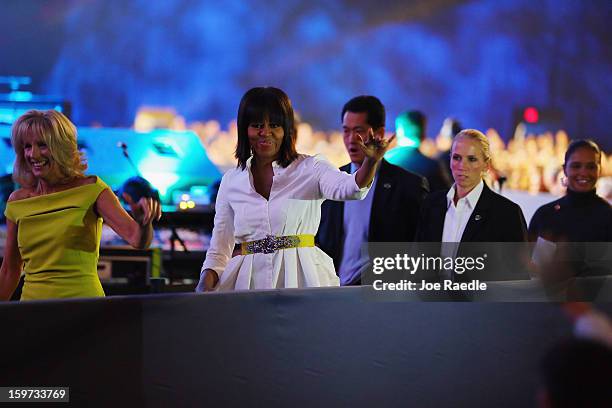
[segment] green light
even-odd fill
[[[192,196],[197,197],[201,197],[205,196],[208,192],[208,187],[206,186],[193,186],[190,188],[190,192]]]
[[[401,113],[396,119],[395,123],[397,142],[398,146],[416,147],[420,146],[419,130],[418,126],[414,125],[409,119],[406,113]]]
[[[143,172],[142,173],[143,177],[146,179],[158,190],[162,200],[165,200],[169,188],[173,186],[179,179],[179,175],[172,173]]]

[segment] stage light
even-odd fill
[[[11,101],[18,102],[28,102],[32,101],[33,97],[32,93],[28,91],[13,91],[8,95],[8,99]]]
[[[525,121],[525,122],[533,124],[537,123],[539,119],[539,111],[534,107],[526,107],[523,113],[523,117]]]
[[[208,192],[208,186],[203,186],[195,185],[190,187],[190,190],[191,196],[198,197],[200,197],[207,196]]]
[[[165,199],[169,188],[173,186],[179,179],[179,175],[172,173],[168,173],[154,172],[142,171],[143,176],[150,180],[151,184],[158,189],[163,201]]]
[[[420,144],[419,131],[418,127],[413,124],[408,117],[408,116],[405,112],[397,117],[395,123],[397,142],[398,146],[414,147],[418,147]]]

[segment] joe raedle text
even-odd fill
[[[438,291],[442,290],[447,291],[483,291],[487,290],[487,284],[478,280],[474,280],[467,282],[454,282],[450,279],[446,279],[441,282],[428,282],[424,280],[417,282],[409,280],[402,280],[399,282],[385,282],[382,280],[375,280],[373,283],[373,289],[381,291]]]
[[[407,254],[397,254],[391,257],[376,257],[372,259],[372,271],[375,277],[373,281],[373,288],[378,291],[487,291],[487,284],[477,279],[470,281],[464,278],[459,282],[453,279],[448,279],[449,276],[456,276],[473,271],[482,271],[485,267],[486,253],[478,257],[458,257],[426,256],[422,254],[418,256],[411,256]],[[415,279],[382,279],[389,278],[382,275],[389,270],[408,274]],[[431,277],[431,272],[435,272],[441,278],[433,281],[417,276],[421,271]]]

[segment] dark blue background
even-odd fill
[[[456,1],[445,0],[379,1],[275,0],[264,1],[142,0],[118,1],[96,0],[3,0],[0,16],[0,75],[32,75],[34,91],[61,95],[73,102],[73,118],[79,126],[97,122],[107,126],[130,126],[140,105],[174,106],[188,121],[218,119],[224,127],[235,116],[239,99],[247,88],[258,85],[276,85],[287,91],[304,120],[323,130],[339,128],[339,112],[344,101],[362,92],[379,96],[388,108],[388,126],[393,129],[393,117],[403,110],[419,108],[430,116],[429,134],[436,134],[445,116],[457,116],[466,127],[497,128],[507,139],[514,127],[513,109],[528,105],[557,109],[563,114],[562,125],[572,137],[591,137],[612,149],[610,95],[612,95],[610,29],[612,1],[548,0],[490,0]]]

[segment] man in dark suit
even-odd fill
[[[426,137],[426,118],[424,114],[418,111],[411,111],[400,114],[396,120],[396,127],[398,146],[385,154],[385,159],[393,164],[426,177],[429,183],[430,191],[435,192],[441,190],[449,191],[448,190],[452,184],[451,178],[442,161],[427,157],[419,151],[419,147]]]
[[[369,264],[369,257],[361,252],[362,244],[366,242],[400,242],[413,241],[416,230],[421,204],[428,191],[427,180],[423,177],[395,166],[382,159],[370,191],[365,199],[359,201],[339,202],[328,200],[323,203],[321,222],[317,236],[317,245],[332,257],[342,285],[361,285],[361,273]],[[379,99],[373,96],[358,96],[346,103],[341,114],[345,146],[352,162],[340,168],[350,174],[358,170],[364,159],[364,155],[358,145],[361,140],[366,140],[369,135],[384,135],[385,127],[385,109]]]

